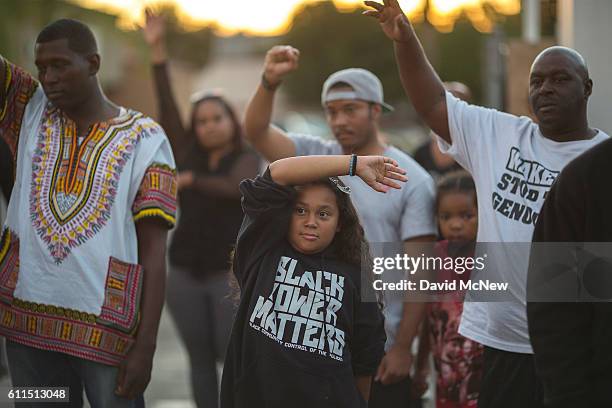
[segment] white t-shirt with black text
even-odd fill
[[[592,139],[566,142],[557,142],[544,137],[536,123],[527,117],[520,117],[465,103],[446,92],[449,126],[452,145],[437,137],[441,152],[449,154],[473,176],[477,190],[478,204],[478,242],[531,243],[534,226],[546,195],[556,177],[565,165],[581,153],[608,138],[601,130]],[[488,258],[487,268],[497,268],[510,287],[511,301],[497,302],[465,302],[459,333],[487,346],[506,351],[522,353],[533,353],[529,340],[526,313],[526,284],[528,264],[528,255],[512,256],[511,244],[495,254],[506,254]]]

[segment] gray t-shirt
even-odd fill
[[[375,191],[358,177],[341,176],[342,181],[351,188],[351,198],[359,216],[367,241],[373,243],[391,242],[396,243],[413,238],[426,235],[435,235],[437,231],[434,218],[435,189],[433,179],[415,160],[395,147],[388,146],[382,155],[395,159],[401,168],[405,169],[409,178],[408,182],[399,190],[392,189],[384,195]],[[338,142],[306,135],[289,134],[296,147],[296,156],[317,155],[343,155],[342,149]],[[385,327],[388,338],[386,346],[387,350],[394,342],[396,332],[402,317],[402,293],[398,291],[385,293]]]

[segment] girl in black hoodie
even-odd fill
[[[376,190],[384,193],[390,188],[400,188],[400,182],[405,181],[404,172],[394,160],[379,156],[309,156],[288,158],[272,163],[264,175],[241,183],[242,204],[245,215],[237,240],[233,270],[241,292],[241,299],[225,361],[221,392],[222,408],[245,407],[366,407],[371,379],[384,353],[385,336],[381,311],[378,302],[364,302],[362,298],[370,287],[367,273],[362,292],[361,262],[369,258],[362,228],[350,199],[350,191],[336,176],[352,173]]]

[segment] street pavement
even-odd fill
[[[146,408],[196,408],[192,398],[189,379],[189,371],[187,354],[180,340],[167,308],[164,308],[160,325],[151,381],[145,392]],[[9,379],[5,376],[0,381],[0,389],[10,386]],[[434,408],[433,400],[428,399],[424,405],[425,408]],[[9,405],[0,403],[0,408],[13,408]],[[86,402],[85,407],[90,408]]]

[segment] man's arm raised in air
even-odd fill
[[[298,68],[299,50],[289,46],[275,46],[267,52],[261,81],[254,95],[249,102],[246,109],[244,125],[246,139],[270,162],[289,157],[295,156],[296,152],[295,144],[285,132],[271,124],[271,120],[276,90],[286,75]]]
[[[452,143],[449,131],[445,89],[441,80],[428,60],[411,24],[401,9],[397,0],[384,0],[382,4],[372,1],[365,1],[366,5],[373,8],[364,12],[365,15],[376,18],[379,22],[383,31],[389,39],[393,40],[400,77],[405,91],[418,113],[431,129],[448,143]]]

